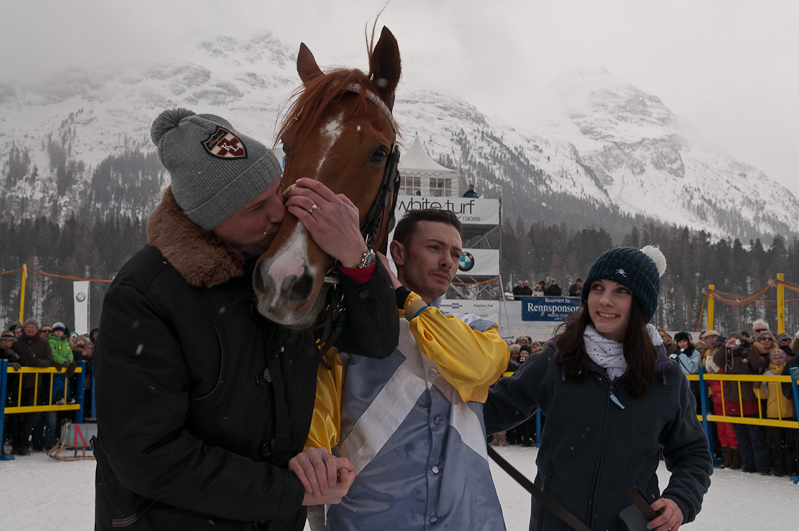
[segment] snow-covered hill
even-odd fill
[[[608,71],[573,72],[557,81],[556,91],[563,96],[563,110],[537,122],[509,123],[486,115],[459,97],[435,92],[418,80],[401,80],[394,112],[408,146],[417,134],[430,154],[443,163],[461,170],[463,181],[474,181],[488,197],[503,197],[505,217],[565,221],[576,226],[622,224],[649,219],[708,231],[716,236],[750,238],[772,234],[799,235],[799,200],[760,171],[714,148],[674,115],[657,97],[614,78]],[[170,178],[160,168],[149,138],[149,125],[162,109],[179,106],[226,117],[240,130],[269,144],[273,143],[278,110],[299,83],[295,70],[296,50],[264,32],[246,40],[220,36],[198,43],[191,57],[132,68],[95,71],[71,69],[39,85],[0,84],[0,210],[15,217],[45,215],[64,220],[73,213],[86,217],[111,214],[148,215]],[[325,64],[324,50],[316,52],[320,64]]]

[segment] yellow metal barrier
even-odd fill
[[[7,405],[4,409],[4,414],[27,413],[50,411],[69,411],[78,410],[82,407],[80,403],[59,405],[53,403],[53,384],[56,376],[66,378],[66,369],[51,367],[45,368],[21,367],[18,371],[8,366],[7,373],[9,377],[13,375],[20,375],[19,380],[15,387],[17,387],[17,398],[16,405]],[[38,375],[45,375],[49,374],[49,388],[50,390],[48,404],[43,405],[21,406],[22,387],[24,374],[36,374],[36,381],[33,404],[39,403],[39,383],[45,380]],[[76,367],[75,374],[82,372],[82,367]],[[64,394],[66,398],[66,382],[65,384]]]
[[[727,400],[724,396],[724,384],[720,384],[722,415],[707,413],[707,420],[713,422],[722,422],[799,429],[799,421],[789,420],[783,420],[781,416],[777,419],[763,418],[764,413],[761,399],[756,400],[758,408],[758,418],[727,415]],[[741,398],[741,382],[762,382],[791,383],[791,376],[787,375],[774,376],[752,375],[722,374],[713,374],[705,373],[702,378],[706,381],[735,382],[738,387],[738,401],[739,411],[743,412],[743,402]],[[685,375],[689,381],[700,381],[699,375]],[[782,410],[782,394],[777,396],[778,404],[778,412]],[[703,421],[703,415],[697,415],[699,420]]]

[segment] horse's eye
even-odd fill
[[[370,162],[376,164],[382,164],[385,162],[387,155],[387,151],[382,147],[375,150],[371,156]]]

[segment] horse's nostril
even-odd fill
[[[307,274],[303,274],[291,283],[288,295],[289,300],[294,301],[304,301],[309,297],[313,286],[313,280],[311,276]]]
[[[253,275],[253,279],[254,287],[257,292],[264,292],[264,285],[263,278],[260,271],[260,267],[256,266]]]

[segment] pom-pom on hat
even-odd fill
[[[660,287],[660,278],[666,270],[666,258],[657,246],[647,246],[641,249],[630,247],[622,247],[609,250],[603,253],[594,263],[591,267],[584,283],[587,288],[582,290],[581,297],[582,301],[586,303],[592,283],[601,279],[614,281],[624,286],[630,290],[641,308],[645,321],[649,322],[656,312]]]
[[[189,219],[204,230],[212,230],[247,204],[282,176],[280,165],[274,153],[258,141],[237,132],[229,122],[222,118],[209,114],[198,115],[188,109],[171,109],[163,112],[152,124],[151,135],[161,162],[171,175],[172,192],[179,206]]]
[[[787,356],[785,352],[781,349],[775,348],[770,351],[769,355],[770,363],[776,365],[783,365],[787,360]]]

